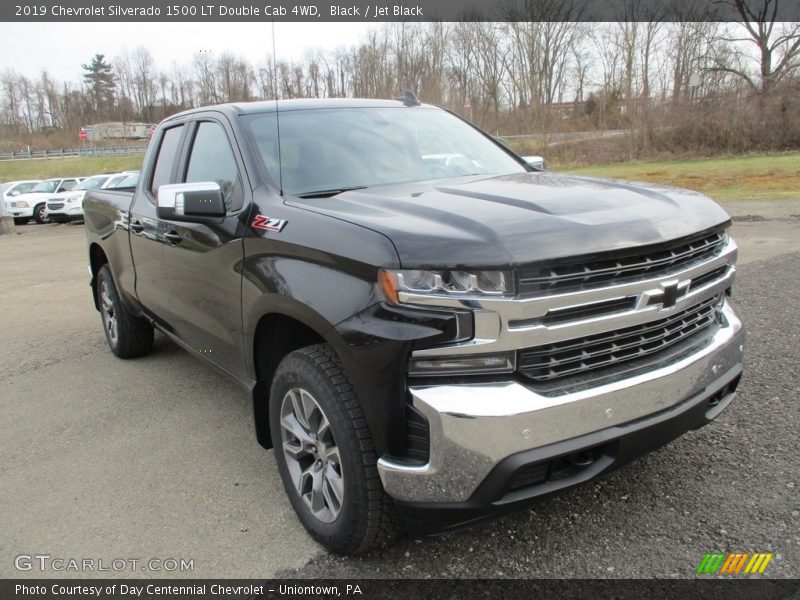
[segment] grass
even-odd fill
[[[0,162],[0,182],[30,179],[43,179],[61,176],[88,176],[96,174],[116,172],[127,170],[140,169],[142,161],[142,154],[132,156],[110,157],[80,157],[38,160],[24,160],[4,161]]]
[[[800,198],[800,152],[672,161],[634,162],[584,167],[569,167],[563,172],[607,178],[613,178],[654,183],[687,188],[701,192],[719,201]]]
[[[609,178],[613,178],[662,184],[692,189],[706,194],[717,200],[754,200],[796,198],[800,197],[800,152],[789,153],[671,161],[632,162],[583,167],[567,167],[563,172]],[[103,157],[8,161],[0,162],[0,182],[21,179],[31,179],[73,175],[78,176],[140,168],[142,157],[137,156],[123,157]]]

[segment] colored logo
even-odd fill
[[[774,555],[773,553],[753,553],[743,552],[735,553],[716,552],[712,553],[706,553],[696,570],[697,574],[763,574]]]
[[[289,220],[273,218],[261,215],[257,215],[252,224],[253,229],[259,229],[272,232],[280,232],[285,227]]]

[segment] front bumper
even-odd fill
[[[7,206],[7,213],[15,218],[32,218],[33,214],[33,207],[22,208]]]
[[[59,222],[80,221],[84,220],[84,214],[81,212],[77,214],[68,213],[60,212],[49,212],[49,210],[46,214],[46,218],[52,221]]]
[[[59,208],[52,209],[49,203],[45,213],[46,218],[51,220],[60,222],[65,221],[75,221],[84,219],[84,213],[81,205],[79,204],[71,206],[69,203],[60,203]]]
[[[378,460],[378,469],[386,492],[402,505],[468,509],[501,506],[545,494],[586,481],[715,418],[732,399],[741,371],[744,328],[729,300],[722,306],[723,324],[703,349],[670,365],[646,373],[579,392],[557,396],[542,396],[515,381],[496,383],[410,387],[413,406],[428,418],[430,430],[430,457],[427,465],[411,465],[385,458]],[[513,475],[525,466],[535,471],[536,465],[588,452],[590,461],[582,468],[552,480],[511,488]],[[619,452],[626,439],[666,423],[669,435],[649,435],[652,440],[666,439],[655,445],[638,444],[639,453]]]

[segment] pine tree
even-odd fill
[[[83,77],[92,103],[92,107],[97,115],[104,115],[113,109],[115,104],[115,78],[112,64],[105,62],[105,54],[95,54],[92,58],[90,64],[81,64],[84,71]]]

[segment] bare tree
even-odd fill
[[[777,84],[800,66],[800,23],[780,23],[776,21],[781,0],[725,0],[726,4],[732,6],[743,21],[735,25],[732,33],[721,38],[725,42],[730,44],[711,56],[713,65],[709,70],[727,73],[741,79],[753,90],[763,95],[769,93]]]

